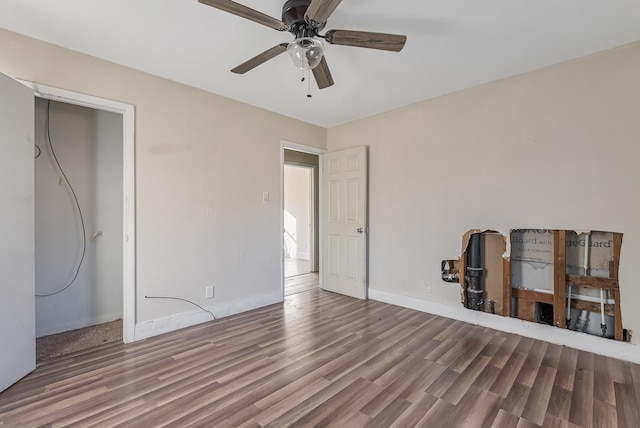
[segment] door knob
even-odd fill
[[[366,233],[368,232],[368,228],[364,227],[364,228],[361,227],[356,230],[359,233]]]

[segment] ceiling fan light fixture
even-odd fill
[[[302,70],[310,70],[319,65],[323,57],[324,51],[324,47],[320,40],[309,37],[301,37],[296,39],[288,45],[287,50],[295,65]]]

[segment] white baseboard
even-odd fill
[[[136,324],[135,328],[134,341],[148,338],[205,322],[212,321],[212,316],[208,313],[199,309],[191,311],[178,313],[168,316],[152,320],[144,321]],[[282,291],[278,291],[248,298],[228,302],[216,303],[214,298],[214,304],[202,307],[212,312],[217,319],[258,308],[283,301]]]
[[[368,289],[368,295],[370,299],[454,319],[489,328],[569,347],[635,363],[640,363],[640,347],[630,343],[617,341],[555,327],[487,313],[468,310],[462,306],[456,307],[374,289]]]
[[[86,319],[78,319],[56,325],[45,325],[44,327],[36,328],[36,338],[82,328],[112,321],[122,318],[123,314],[120,312],[118,313],[103,315]]]

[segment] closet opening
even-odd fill
[[[36,97],[35,102],[35,264],[37,361],[44,360],[106,343],[123,341],[124,237],[124,157],[123,115],[117,113]]]

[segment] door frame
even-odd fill
[[[280,271],[282,300],[284,300],[285,287],[284,256],[284,237],[282,232],[284,229],[284,164],[285,166],[284,153],[285,149],[316,155],[318,156],[318,192],[319,196],[318,203],[318,217],[314,219],[318,224],[318,235],[314,238],[318,240],[318,257],[319,279],[319,287],[323,289],[322,256],[323,252],[322,227],[322,179],[323,175],[322,160],[322,156],[327,150],[284,140],[281,140],[280,155],[280,255]]]
[[[123,122],[123,343],[135,342],[136,298],[135,294],[136,286],[136,261],[135,254],[136,248],[135,219],[135,109],[133,105],[83,94],[23,80],[17,80],[33,90],[36,97],[114,113],[121,114]]]

